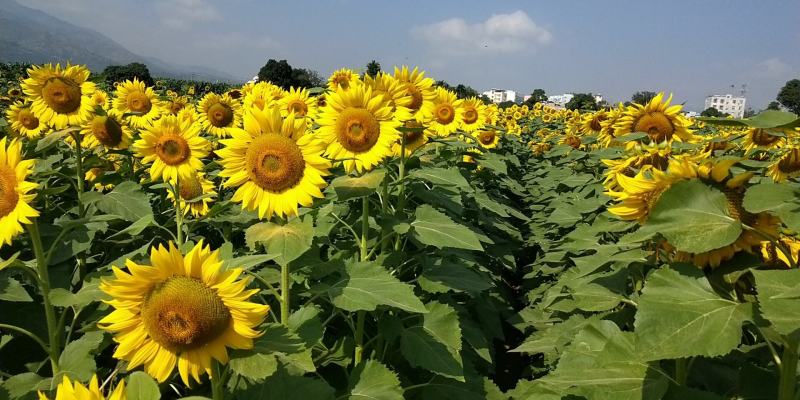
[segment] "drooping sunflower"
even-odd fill
[[[177,119],[181,122],[187,122],[193,124],[198,122],[198,116],[194,104],[189,104],[177,113]]]
[[[296,123],[292,114],[283,120],[278,109],[272,109],[255,117],[259,110],[251,110],[245,118],[245,130],[237,129],[232,131],[232,138],[221,140],[224,148],[216,152],[220,157],[219,163],[224,167],[219,176],[229,178],[224,182],[224,187],[238,187],[232,198],[233,202],[241,202],[244,208],[257,211],[260,218],[269,218],[273,215],[284,216],[297,215],[298,206],[310,206],[315,198],[323,197],[321,190],[326,184],[324,178],[328,173],[330,162],[322,156],[326,144],[313,135],[303,135],[296,131],[304,129],[304,125]],[[291,138],[300,134],[296,140]]]
[[[395,118],[389,99],[382,95],[375,95],[370,87],[358,83],[348,90],[339,89],[327,96],[327,105],[322,109],[317,121],[320,127],[316,134],[327,143],[326,156],[335,159],[342,159],[346,172],[370,170],[388,156],[392,155],[392,146],[399,138],[400,133],[397,129],[402,123]]]
[[[694,136],[689,127],[692,122],[681,113],[682,105],[671,105],[672,95],[664,101],[664,93],[659,93],[645,105],[633,104],[627,107],[624,113],[616,122],[614,126],[616,138],[632,132],[642,132],[647,133],[651,141],[657,143],[665,141],[677,140],[687,142],[694,140]]]
[[[88,388],[77,381],[73,383],[66,374],[65,374],[56,389],[56,400],[127,400],[127,394],[126,387],[124,381],[120,381],[114,390],[107,398],[103,396],[100,389],[97,377],[96,375],[92,376]],[[42,391],[38,391],[38,396],[39,400],[48,400],[48,398]]]
[[[487,149],[494,148],[498,145],[500,138],[500,132],[493,129],[481,129],[483,130],[474,131],[472,135],[481,147]]]
[[[748,129],[744,138],[743,144],[746,154],[750,153],[756,150],[766,150],[780,148],[786,145],[787,141],[785,136],[791,133],[790,131],[780,132],[772,131],[767,129],[755,128]]]
[[[437,87],[435,92],[436,96],[432,101],[425,103],[423,111],[431,121],[431,130],[435,132],[438,136],[444,137],[448,136],[459,128],[463,119],[463,109],[461,108],[462,100],[456,98],[456,94],[440,87]]]
[[[52,126],[57,129],[63,129],[69,126],[78,126],[91,117],[94,107],[91,96],[96,89],[96,85],[88,80],[90,72],[85,66],[78,66],[68,65],[62,70],[59,63],[54,68],[51,63],[41,66],[34,66],[26,70],[29,77],[22,82],[21,87],[31,103],[31,110],[41,123]]]
[[[346,68],[342,68],[333,72],[328,80],[328,88],[334,91],[336,91],[340,89],[347,90],[352,86],[360,82],[359,77],[354,71]]]
[[[83,125],[81,132],[83,136],[83,140],[82,144],[87,148],[93,148],[101,145],[109,149],[126,149],[130,145],[133,134],[117,110],[110,110],[107,115],[97,115]]]
[[[402,136],[393,146],[393,151],[395,156],[399,157],[404,146],[405,148],[405,156],[410,157],[415,151],[423,146],[428,142],[428,138],[430,134],[426,127],[427,123],[422,119],[418,120],[416,119],[403,122],[403,127],[408,129],[402,131]],[[405,143],[404,145],[399,141],[405,139]]]
[[[184,215],[190,214],[196,218],[206,215],[209,211],[209,204],[217,194],[214,188],[213,182],[207,179],[204,173],[198,171],[192,178],[180,180],[179,189],[179,200],[177,205]],[[175,202],[174,192],[170,190],[166,192],[169,199]]]
[[[789,269],[793,264],[797,265],[800,260],[800,241],[791,237],[782,237],[777,242],[768,241],[763,241],[761,244],[761,254],[765,262],[772,265],[779,265]],[[776,242],[780,245],[776,246]]]
[[[191,179],[194,173],[203,167],[201,159],[210,152],[210,143],[200,135],[200,130],[198,124],[193,124],[186,121],[179,121],[176,116],[166,115],[140,132],[142,137],[133,144],[137,156],[142,158],[142,164],[153,164],[150,168],[150,175],[152,180],[160,180],[175,182],[176,179]]]
[[[111,103],[107,93],[102,90],[98,89],[94,91],[91,97],[93,103],[95,107],[99,107],[104,110],[108,111],[110,109]]]
[[[408,66],[394,67],[394,77],[399,81],[404,84],[405,88],[411,99],[405,106],[410,110],[414,117],[421,113],[424,105],[427,102],[433,101],[436,95],[433,79],[425,77],[425,72],[419,70],[416,66],[411,71]]]
[[[285,91],[280,87],[268,82],[256,82],[249,90],[244,91],[243,104],[245,109],[256,108],[260,110],[264,110],[273,106],[275,102],[281,99],[285,95]]]
[[[160,382],[166,382],[176,367],[183,382],[189,386],[191,377],[199,383],[202,373],[211,374],[212,358],[225,365],[228,361],[227,348],[238,349],[253,348],[253,339],[261,335],[257,330],[269,310],[269,306],[253,303],[248,300],[258,289],[246,289],[248,279],[238,279],[244,271],[240,268],[223,269],[218,250],[213,251],[201,241],[184,256],[174,243],[152,248],[150,254],[150,265],[140,265],[130,260],[126,261],[127,272],[113,266],[115,278],[101,282],[100,288],[113,298],[107,302],[115,310],[98,322],[99,327],[114,334],[114,341],[119,343],[113,357],[128,361],[128,370],[144,365],[145,371]]]
[[[315,98],[310,95],[308,89],[302,88],[292,88],[277,102],[282,116],[286,117],[291,113],[297,118],[305,117],[314,118],[317,113],[317,103]]]
[[[36,196],[31,191],[37,188],[38,184],[25,181],[33,168],[34,160],[22,160],[22,143],[16,139],[8,142],[7,138],[1,138],[0,143],[0,247],[11,242],[14,237],[23,232],[22,224],[31,224],[31,219],[38,216],[39,212],[29,205]]]
[[[6,112],[6,120],[10,123],[12,130],[20,135],[23,135],[31,139],[35,138],[42,135],[46,128],[33,113],[29,105],[26,105],[21,102],[13,103]]]
[[[169,100],[165,101],[163,107],[166,113],[173,115],[177,115],[184,109],[189,105],[190,101],[187,96],[180,96],[176,95],[174,96],[170,96]]]
[[[205,95],[198,104],[198,121],[201,127],[206,131],[217,137],[223,138],[229,137],[231,128],[236,128],[241,126],[242,122],[242,107],[239,101],[235,100],[226,94],[220,95],[212,92]]]
[[[475,97],[469,97],[471,98],[464,99],[461,104],[461,124],[460,128],[465,132],[473,132],[483,127],[485,122],[486,107],[482,102],[482,101]]]
[[[768,168],[768,173],[776,183],[780,183],[788,179],[800,175],[800,148],[796,147],[792,147]]]
[[[607,119],[607,111],[603,110],[598,111],[593,113],[588,113],[583,116],[581,124],[579,130],[583,135],[599,134],[602,129],[602,122]]]
[[[574,149],[578,149],[581,147],[582,143],[581,137],[573,133],[567,133],[559,140],[559,144],[570,146]]]
[[[163,110],[161,102],[152,87],[147,86],[144,82],[135,78],[132,80],[127,80],[121,83],[116,86],[116,97],[113,102],[113,108],[120,113],[126,116],[128,123],[135,128],[143,128],[150,124],[160,116]]]

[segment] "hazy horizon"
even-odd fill
[[[610,101],[625,101],[638,90],[673,92],[676,103],[685,102],[688,110],[701,111],[707,94],[739,94],[742,83],[747,85],[748,106],[758,110],[766,107],[786,81],[800,76],[800,29],[794,20],[800,13],[800,2],[764,4],[728,1],[695,3],[687,1],[648,4],[621,2],[530,3],[525,1],[487,2],[406,2],[403,7],[380,3],[348,0],[283,3],[232,0],[224,3],[207,0],[148,0],[134,3],[121,0],[17,0],[22,4],[77,25],[99,31],[139,55],[156,57],[173,64],[198,65],[224,71],[243,80],[251,78],[268,59],[286,59],[292,66],[314,69],[324,76],[341,67],[361,69],[373,58],[386,70],[401,64],[416,65],[427,71],[429,76],[454,84],[463,83],[481,91],[498,86],[525,94],[542,87],[549,95],[570,92],[598,92]]]

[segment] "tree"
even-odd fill
[[[448,84],[446,81],[441,80],[435,82],[435,86],[441,87],[455,93],[458,99],[464,99],[470,97],[475,97],[482,98],[482,95],[478,91],[471,87],[463,84],[459,84],[454,87]]]
[[[277,61],[273,59],[269,59],[267,63],[258,71],[258,81],[267,81],[288,90],[293,83],[293,70],[286,60]]]
[[[780,110],[781,108],[781,106],[779,102],[777,101],[773,101],[769,103],[766,109],[769,110]]]
[[[643,105],[647,104],[651,100],[658,94],[651,91],[636,91],[631,97],[631,103],[637,103]]]
[[[792,79],[787,82],[779,92],[776,99],[783,107],[796,114],[800,114],[800,79]]]
[[[543,102],[547,101],[547,97],[546,92],[542,89],[538,88],[533,91],[528,99],[524,103],[532,107],[534,104]]]
[[[154,81],[150,74],[146,64],[135,62],[125,65],[111,65],[106,67],[103,72],[104,79],[109,85],[113,85],[116,82],[122,82],[126,80],[132,80],[136,78],[149,86],[153,85]]]
[[[756,111],[749,107],[747,107],[743,114],[743,118],[750,118],[757,114]]]
[[[594,96],[590,93],[576,93],[573,97],[565,106],[568,110],[597,110],[598,108],[597,103]]]
[[[366,66],[366,71],[365,73],[366,75],[374,78],[376,76],[381,72],[381,68],[380,63],[374,60],[371,60]]]
[[[297,87],[305,88],[320,87],[324,85],[324,81],[320,75],[315,71],[310,69],[302,68],[295,68],[292,72],[292,86]]]
[[[498,105],[499,108],[504,109],[510,107],[516,103],[512,101],[502,101],[504,102],[500,102]]]
[[[729,114],[720,112],[720,111],[712,107],[709,107],[702,111],[700,115],[704,117],[725,117],[729,116]]]

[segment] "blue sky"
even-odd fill
[[[465,83],[481,91],[497,86],[527,93],[540,86],[550,94],[591,91],[614,101],[626,100],[637,90],[673,91],[676,102],[685,102],[689,109],[700,111],[706,94],[738,93],[742,84],[747,84],[748,105],[757,109],[765,107],[787,79],[800,78],[800,2],[796,1],[546,1],[357,1],[155,0],[18,0],[23,4],[45,11],[64,20],[99,31],[139,54],[158,57],[171,63],[209,66],[245,79],[252,77],[268,58],[287,59],[290,64],[314,69],[325,75],[340,67],[362,68],[370,59],[377,59],[386,70],[397,64],[419,65],[432,77],[454,83]]]

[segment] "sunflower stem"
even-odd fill
[[[679,358],[675,360],[675,381],[681,386],[686,386],[686,383],[688,375],[688,358]]]
[[[405,215],[405,210],[404,210],[406,198],[405,197],[405,178],[406,146],[406,142],[405,131],[401,135],[401,144],[399,168],[399,174],[398,178],[399,184],[399,188],[397,206],[397,212],[402,219]],[[399,251],[402,240],[401,235],[397,235],[394,245],[395,251]]]
[[[290,286],[289,267],[288,263],[286,263],[281,265],[281,293],[280,302],[281,312],[280,316],[282,325],[288,326],[289,317],[290,309]]]
[[[45,352],[49,354],[49,348],[45,341],[38,336],[31,332],[23,328],[17,326],[6,324],[0,324],[0,330],[4,330],[13,331],[19,333],[28,337],[35,341]]]
[[[793,400],[795,396],[796,386],[796,379],[798,359],[798,340],[787,337],[782,357],[780,369],[780,376],[777,400]]]
[[[212,400],[224,400],[224,383],[222,380],[222,374],[219,372],[222,367],[219,362],[215,360],[213,363],[211,370],[211,375],[210,379],[212,388]]]
[[[50,290],[50,282],[47,262],[42,243],[37,221],[34,219],[31,224],[27,224],[26,227],[30,235],[36,260],[37,271],[39,276],[38,282],[43,299],[46,321],[48,332],[48,351],[52,369],[53,375],[59,372],[60,368],[58,363],[60,354],[60,344],[57,320],[55,310],[49,298]]]
[[[179,247],[183,245],[184,240],[183,235],[183,231],[182,227],[183,223],[183,214],[180,208],[180,187],[179,178],[177,178],[173,187],[173,194],[175,206],[176,235],[177,244]]]
[[[369,197],[367,196],[362,199],[362,227],[360,249],[360,262],[366,262],[369,258],[369,254],[367,246],[369,229]],[[364,347],[363,346],[363,342],[365,318],[365,311],[362,310],[357,312],[355,339],[356,344],[354,356],[354,365],[358,365],[362,359]]]
[[[86,208],[82,201],[84,189],[85,188],[83,164],[83,152],[81,140],[83,136],[77,131],[73,131],[72,136],[75,143],[76,167],[76,179],[77,185],[76,189],[77,195],[79,218],[84,218],[86,214]],[[85,253],[80,253],[77,258],[79,278],[79,283],[81,282],[86,274],[86,262]]]

